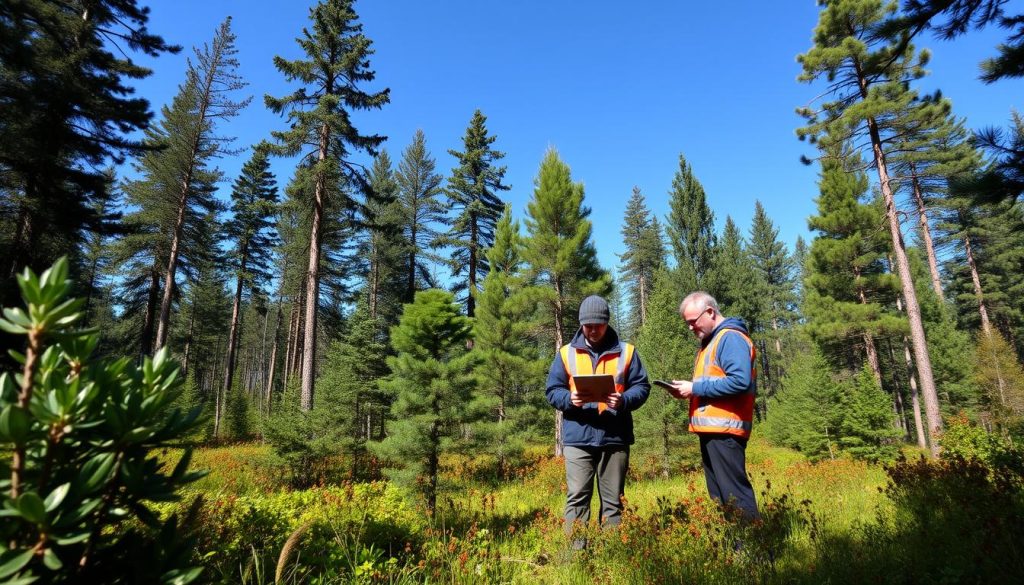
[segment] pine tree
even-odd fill
[[[553,350],[551,356],[566,342],[576,324],[576,311],[583,298],[592,294],[605,295],[610,292],[612,284],[610,277],[599,265],[594,244],[591,239],[592,225],[589,219],[590,209],[583,204],[584,194],[583,185],[572,181],[570,170],[552,147],[546,154],[536,178],[533,198],[527,205],[526,227],[528,233],[523,251],[523,257],[529,267],[528,271],[536,286],[532,289],[544,314],[543,324],[548,331]],[[556,412],[555,442],[557,455],[561,455],[561,412]]]
[[[798,110],[808,121],[808,125],[798,130],[798,136],[817,138],[826,135],[844,142],[854,136],[864,137],[869,145],[885,207],[895,265],[902,288],[912,344],[927,417],[933,456],[938,454],[937,434],[942,428],[938,399],[919,306],[908,261],[887,163],[891,147],[901,126],[894,121],[917,96],[908,85],[923,75],[928,53],[919,53],[902,39],[882,34],[881,26],[885,18],[896,10],[896,3],[879,0],[828,0],[824,5],[814,37],[815,45],[807,52],[797,57],[803,68],[800,80],[810,82],[824,76],[829,80],[833,101],[824,103],[818,112],[809,107]]]
[[[741,317],[747,322],[749,332],[761,331],[765,309],[762,286],[758,280],[760,276],[756,271],[741,234],[731,217],[727,216],[721,237],[715,250],[714,269],[717,273],[716,278],[717,300],[723,313]]]
[[[655,272],[648,319],[635,337],[637,350],[642,357],[650,379],[688,379],[692,374],[697,345],[679,314],[679,304],[683,296],[672,273],[664,267]],[[679,447],[688,440],[688,402],[677,399],[659,388],[653,388],[644,407],[634,413],[638,451],[652,450],[662,465],[662,477],[669,477],[671,470],[679,461]]]
[[[375,154],[375,150],[386,138],[376,135],[363,135],[351,124],[350,115],[355,110],[379,109],[389,102],[389,89],[369,94],[360,87],[374,80],[375,74],[369,67],[369,58],[372,54],[371,42],[364,34],[350,0],[323,0],[310,10],[311,29],[305,29],[298,42],[307,59],[290,61],[276,55],[274,65],[289,80],[303,84],[294,93],[280,98],[265,96],[266,106],[277,114],[288,113],[289,130],[272,132],[277,144],[274,153],[286,156],[300,155],[308,163],[312,196],[308,258],[306,265],[301,378],[301,408],[308,411],[313,405],[316,339],[320,292],[320,272],[325,212],[352,209],[356,204],[342,182],[362,187],[365,183],[362,169],[350,159],[352,149]],[[313,150],[306,150],[309,144],[317,145]]]
[[[961,180],[981,166],[980,153],[970,143],[962,121],[958,121],[951,116],[951,104],[937,94],[908,104],[907,113],[896,116],[898,142],[890,159],[893,179],[911,202],[918,224],[917,235],[926,254],[933,289],[940,298],[945,297],[939,272],[936,246],[932,236],[932,220],[936,213],[935,205],[948,191],[948,184]]]
[[[905,322],[886,308],[898,290],[898,282],[886,271],[887,239],[880,228],[884,221],[884,212],[878,199],[866,204],[860,202],[868,187],[867,174],[858,171],[859,159],[840,144],[830,146],[821,159],[820,196],[816,199],[819,214],[808,219],[808,226],[818,232],[810,247],[806,268],[804,305],[803,310],[811,337],[822,346],[826,354],[845,363],[848,369],[858,370],[865,359],[879,385],[882,379],[877,343],[879,337],[905,331]]]
[[[148,58],[180,50],[147,30],[148,10],[131,0],[70,1],[57,3],[40,0],[25,0],[0,4],[0,104],[0,165],[4,170],[0,185],[0,276],[0,301],[12,304],[18,291],[10,277],[27,265],[40,270],[62,255],[73,257],[88,233],[111,234],[114,218],[99,212],[111,198],[107,166],[149,148],[133,135],[147,126],[152,116],[147,100],[136,96],[128,81],[147,77],[151,71],[132,60],[132,54],[144,53]]]
[[[129,337],[142,355],[150,355],[157,349],[162,300],[180,298],[178,287],[169,292],[165,290],[172,249],[176,246],[175,279],[180,271],[186,280],[194,276],[200,264],[209,260],[215,251],[209,237],[218,229],[215,218],[222,205],[213,196],[220,173],[205,164],[217,149],[211,146],[198,153],[193,150],[197,124],[196,107],[201,98],[196,76],[190,73],[169,106],[162,107],[160,121],[146,130],[146,143],[152,147],[132,163],[139,177],[123,183],[127,204],[134,209],[123,218],[128,234],[115,245],[114,263],[123,279],[121,297],[130,299],[125,312],[126,324],[137,331]],[[182,199],[185,174],[189,174],[188,187]]]
[[[476,373],[478,391],[471,405],[474,452],[491,454],[496,458],[498,479],[504,479],[510,463],[520,456],[528,443],[540,437],[540,426],[551,414],[544,398],[542,385],[548,364],[540,358],[536,341],[537,327],[535,321],[536,303],[529,293],[523,272],[522,245],[518,222],[512,222],[510,207],[506,206],[505,212],[496,226],[494,245],[486,251],[489,268],[479,292],[474,293],[477,303],[473,351],[479,355]]]
[[[855,379],[843,385],[840,397],[842,415],[839,420],[839,442],[843,450],[856,458],[872,461],[889,460],[893,459],[900,453],[896,443],[899,437],[899,431],[893,428],[890,423],[892,414],[887,405],[887,399],[870,368],[866,364]]]
[[[466,292],[467,315],[472,318],[475,314],[475,301],[474,294],[489,268],[484,250],[494,244],[495,228],[505,206],[497,192],[508,191],[511,187],[502,183],[507,167],[495,165],[505,154],[491,148],[497,137],[488,135],[485,116],[476,109],[463,139],[463,152],[452,150],[447,151],[458,160],[458,166],[452,170],[446,194],[452,206],[454,217],[446,239],[448,244],[454,248],[451,260],[452,276],[457,279],[454,290]]]
[[[981,79],[989,84],[1001,79],[1024,76],[1024,14],[1009,15],[1003,10],[1007,0],[906,0],[902,12],[889,23],[887,31],[907,34],[908,39],[927,30],[933,30],[937,37],[948,40],[956,37],[973,28],[982,28],[993,23],[1004,29],[1016,29],[1005,42],[997,46],[999,56],[984,60],[981,64],[982,74]]]
[[[403,268],[407,253],[408,245],[402,233],[404,223],[402,205],[398,198],[398,186],[387,151],[382,150],[374,160],[370,173],[370,194],[366,206],[371,217],[366,235],[360,246],[359,255],[365,259],[367,279],[366,291],[370,319],[380,318],[384,325],[383,334],[392,326],[397,324],[402,302],[406,293],[406,272]]]
[[[631,197],[627,205],[621,233],[627,251],[618,256],[622,263],[621,276],[629,301],[630,313],[628,318],[624,320],[632,331],[640,330],[646,320],[650,297],[654,284],[654,274],[665,265],[665,249],[660,226],[656,217],[652,216],[638,187],[634,186]]]
[[[677,267],[684,273],[693,274],[695,281],[689,290],[705,289],[713,295],[718,292],[713,281],[712,268],[716,238],[714,231],[714,215],[707,204],[704,189],[684,157],[679,155],[679,168],[674,176],[669,194],[670,213],[666,225],[666,230],[673,252]]]
[[[270,170],[266,145],[261,143],[255,147],[252,158],[242,167],[242,173],[235,182],[231,196],[233,218],[225,224],[225,235],[235,246],[229,262],[236,273],[236,280],[227,349],[226,366],[223,389],[226,395],[232,388],[240,326],[244,287],[257,288],[270,279],[271,253],[276,240],[272,231],[278,200],[276,181]]]
[[[793,259],[787,252],[785,244],[778,239],[778,230],[771,221],[760,201],[755,201],[755,211],[750,230],[750,242],[747,248],[757,280],[764,288],[757,294],[763,301],[765,310],[762,325],[766,331],[770,331],[770,337],[776,353],[781,353],[781,331],[789,326],[795,318],[794,308],[796,303],[795,284],[793,273],[795,267]]]
[[[387,360],[393,376],[383,383],[382,387],[396,397],[391,410],[392,418],[387,437],[373,447],[382,457],[400,463],[401,467],[389,471],[389,475],[407,488],[417,488],[424,497],[428,514],[433,515],[437,501],[440,457],[445,453],[450,452],[461,437],[462,426],[467,420],[466,412],[473,390],[472,372],[476,355],[465,350],[465,342],[471,336],[472,325],[470,319],[462,315],[451,294],[436,289],[417,292],[414,302],[405,306],[399,325],[393,328],[391,335],[392,345],[397,355]]]
[[[180,119],[175,119],[173,128],[164,125],[169,132],[163,136],[169,147],[161,153],[174,181],[167,186],[165,195],[173,202],[175,218],[171,233],[154,348],[158,350],[165,344],[169,332],[171,307],[179,258],[183,250],[186,226],[194,205],[206,210],[214,210],[211,185],[221,179],[221,171],[208,168],[209,163],[217,157],[235,153],[226,147],[234,139],[216,135],[217,125],[237,115],[249,102],[251,97],[238,102],[232,99],[233,94],[248,85],[235,72],[238,66],[234,35],[230,29],[231,20],[229,16],[219,27],[211,44],[195,51],[196,63],[190,61],[186,74],[186,81],[179,94],[184,101]]]
[[[378,388],[378,382],[388,374],[386,360],[390,353],[386,337],[381,337],[382,317],[372,318],[369,313],[368,303],[365,297],[360,300],[347,320],[347,330],[341,339],[331,343],[325,352],[324,374],[318,379],[318,395],[324,398],[316,406],[332,412],[330,423],[335,433],[337,449],[351,460],[351,478],[358,479],[365,476],[367,471],[367,441],[381,438],[380,431],[390,405],[389,397]]]
[[[403,233],[408,246],[406,253],[406,286],[404,302],[411,302],[417,290],[436,285],[431,269],[431,263],[438,263],[442,261],[440,256],[433,252],[440,243],[440,226],[446,223],[446,213],[444,205],[440,198],[442,177],[435,172],[436,163],[426,147],[424,132],[417,130],[411,144],[405,149],[396,174],[403,225]]]
[[[839,451],[839,426],[842,413],[840,406],[841,387],[832,378],[830,365],[818,348],[813,345],[797,355],[790,361],[780,385],[780,390],[772,398],[765,430],[766,436],[775,443],[796,449],[813,461],[824,458],[835,459]]]

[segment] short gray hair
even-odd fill
[[[714,297],[704,291],[695,291],[687,295],[680,304],[679,311],[682,314],[686,306],[692,304],[696,305],[700,308],[700,312],[704,312],[707,308],[711,307],[716,315],[721,314],[718,304]]]

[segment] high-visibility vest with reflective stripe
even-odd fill
[[[618,351],[612,350],[604,353],[599,357],[595,368],[590,351],[567,345],[563,346],[560,351],[562,361],[569,378],[569,387],[571,391],[575,391],[574,375],[614,374],[615,392],[622,394],[625,390],[625,375],[634,354],[634,346],[624,342],[619,342]],[[603,403],[598,403],[598,412],[603,412],[608,406]]]
[[[724,433],[746,438],[750,436],[752,427],[755,398],[753,383],[756,378],[755,358],[756,352],[754,345],[748,336],[736,329],[721,329],[705,347],[698,352],[695,362],[693,381],[727,377],[718,363],[717,354],[718,347],[725,335],[736,334],[741,335],[750,347],[751,371],[751,388],[740,394],[714,398],[691,396],[689,412],[689,431],[696,433]]]

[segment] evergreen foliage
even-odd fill
[[[329,423],[333,428],[337,452],[344,454],[350,464],[350,477],[356,479],[370,477],[371,467],[366,442],[382,438],[385,419],[394,396],[378,387],[378,381],[384,379],[389,372],[385,359],[393,353],[388,346],[383,316],[371,317],[365,296],[358,303],[346,322],[347,330],[341,339],[332,342],[325,352],[323,373],[318,380],[317,394],[323,397],[320,407],[333,413]]]
[[[572,180],[570,169],[554,149],[549,149],[541,163],[531,201],[527,204],[526,235],[522,256],[529,267],[529,276],[536,286],[534,290],[544,314],[543,323],[548,330],[555,349],[566,343],[577,326],[577,309],[582,299],[590,295],[608,295],[612,286],[610,275],[599,265],[592,236],[591,209],[584,205],[584,186]]]
[[[679,160],[679,167],[675,174],[669,194],[670,211],[665,228],[672,248],[677,268],[684,274],[692,274],[695,280],[692,286],[684,287],[690,290],[703,289],[715,296],[718,292],[716,284],[713,280],[712,267],[716,237],[714,230],[714,215],[707,203],[704,188],[694,174],[691,166],[681,154]]]
[[[844,149],[834,148],[821,159],[820,196],[816,199],[819,214],[808,219],[809,228],[818,232],[810,247],[804,282],[805,292],[803,312],[807,321],[808,332],[834,360],[854,371],[859,370],[876,339],[883,336],[903,333],[906,328],[905,321],[888,309],[899,287],[895,277],[886,271],[887,235],[884,230],[884,211],[879,200],[861,203],[868,185],[866,173],[856,171],[860,160]]]
[[[829,83],[827,95],[831,98],[816,109],[809,106],[797,110],[809,123],[797,131],[799,138],[819,142],[826,154],[843,144],[863,145],[873,162],[890,235],[893,271],[899,278],[915,362],[924,403],[933,457],[938,455],[937,435],[942,427],[939,403],[919,304],[907,255],[888,158],[901,142],[907,131],[907,121],[930,104],[923,102],[913,108],[917,95],[910,85],[923,76],[929,55],[926,51],[917,51],[902,35],[886,34],[885,22],[898,8],[897,3],[887,0],[830,0],[824,4],[814,35],[814,46],[797,58],[804,69],[798,80],[811,82],[825,76]],[[870,359],[877,379],[879,369]],[[865,337],[871,359],[870,341]]]
[[[458,165],[452,172],[446,193],[452,207],[453,216],[446,240],[447,244],[453,248],[451,260],[452,276],[457,279],[453,287],[456,292],[466,291],[467,316],[475,316],[475,293],[489,270],[485,249],[493,244],[495,237],[495,229],[505,206],[499,195],[499,191],[508,191],[511,187],[502,183],[506,168],[495,164],[506,155],[491,148],[497,137],[487,135],[486,116],[476,109],[463,138],[463,152],[449,149],[448,153],[456,158]]]
[[[772,399],[764,432],[773,442],[796,449],[813,461],[827,458],[834,459],[840,452],[840,420],[844,414],[841,406],[841,395],[844,389],[832,378],[829,364],[819,349],[812,345],[804,352],[794,355],[787,365],[785,375],[781,382],[781,389]]]
[[[473,371],[477,355],[466,351],[465,344],[472,332],[472,322],[461,314],[452,294],[436,289],[417,292],[414,302],[406,305],[399,323],[391,332],[392,349],[398,354],[387,361],[393,375],[381,384],[383,389],[396,398],[391,408],[392,419],[386,439],[374,445],[374,450],[385,459],[399,465],[388,470],[389,476],[405,488],[416,491],[423,497],[429,514],[435,511],[439,489],[439,467],[441,455],[452,451],[462,439],[462,425],[467,422],[467,411],[474,388]]]
[[[621,232],[626,249],[619,257],[622,264],[620,277],[623,282],[630,309],[629,316],[622,321],[629,326],[621,330],[638,331],[645,323],[650,299],[654,286],[654,274],[666,264],[666,252],[659,223],[656,216],[650,213],[639,187],[634,186],[631,196],[627,204]]]
[[[981,401],[989,419],[1001,433],[1019,438],[1024,434],[1024,368],[1000,333],[996,331],[989,335],[979,333],[977,340],[976,361],[976,381],[981,392]]]
[[[386,335],[389,328],[397,323],[407,288],[407,272],[404,267],[409,246],[403,235],[404,215],[401,202],[398,197],[399,192],[390,157],[385,149],[374,159],[369,178],[370,195],[366,204],[369,217],[369,228],[358,250],[358,256],[364,259],[365,265],[362,271],[367,274],[366,291],[369,316],[372,320],[380,317],[384,328],[379,333]]]
[[[373,154],[386,137],[361,134],[351,122],[352,111],[382,108],[390,99],[388,88],[374,94],[363,91],[362,86],[373,81],[376,75],[369,67],[369,58],[373,53],[371,42],[363,33],[351,0],[323,0],[310,10],[311,28],[305,28],[298,42],[306,59],[288,60],[276,55],[273,63],[288,81],[297,81],[301,86],[292,93],[280,98],[265,96],[265,105],[275,113],[287,115],[289,130],[272,132],[275,142],[272,153],[284,156],[301,156],[300,167],[305,190],[309,195],[309,235],[303,299],[301,389],[302,408],[307,411],[313,407],[317,321],[319,313],[323,235],[330,232],[329,218],[337,214],[352,216],[359,207],[353,196],[354,190],[365,191],[366,181],[362,167],[351,159],[352,150]]]
[[[479,291],[473,294],[477,299],[473,350],[479,361],[475,372],[477,391],[470,406],[472,424],[472,447],[475,453],[494,455],[497,466],[497,479],[504,479],[512,464],[518,460],[529,443],[543,437],[541,426],[550,420],[551,411],[544,397],[543,382],[549,364],[541,357],[537,343],[536,300],[529,292],[525,278],[519,224],[511,219],[511,209],[507,206],[496,227],[494,244],[487,251],[488,272]]]
[[[896,444],[901,432],[892,426],[892,412],[889,406],[889,401],[869,367],[865,365],[854,379],[843,384],[840,394],[840,402],[842,415],[839,419],[839,442],[843,450],[856,458],[872,461],[884,461],[893,459],[900,453]]]
[[[14,304],[18,294],[12,277],[26,265],[40,272],[63,254],[76,259],[79,247],[90,233],[112,233],[117,216],[101,211],[112,199],[106,167],[149,147],[133,135],[147,126],[152,115],[148,101],[135,95],[130,82],[147,77],[151,71],[132,60],[139,52],[150,58],[180,50],[147,30],[148,10],[133,0],[99,0],[87,3],[21,0],[0,5],[0,144],[0,234],[0,303]],[[80,267],[72,260],[72,273]]]
[[[663,267],[655,274],[649,318],[636,336],[636,346],[651,380],[689,379],[692,374],[698,345],[679,314],[679,304],[684,294],[676,285],[672,272]],[[679,400],[660,388],[654,386],[643,408],[634,413],[638,452],[650,454],[659,461],[663,478],[668,476],[672,469],[685,464],[679,447],[694,440],[688,435],[688,401]]]
[[[395,177],[398,187],[403,233],[407,245],[406,256],[406,287],[403,302],[411,302],[416,291],[437,286],[431,264],[444,262],[436,251],[442,240],[440,228],[446,223],[446,208],[440,196],[443,192],[441,187],[442,175],[435,173],[436,163],[426,146],[423,130],[417,130],[411,143],[404,151]]]

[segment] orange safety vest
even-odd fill
[[[625,375],[634,353],[634,346],[624,342],[620,342],[617,352],[612,351],[606,352],[600,356],[595,368],[590,354],[586,349],[575,348],[570,345],[563,346],[560,351],[562,361],[569,378],[569,385],[570,391],[575,391],[574,376],[579,375],[609,374],[614,373],[615,392],[622,394],[625,390]],[[609,407],[604,403],[598,403],[598,411],[602,412]],[[575,352],[574,356],[569,352]]]
[[[689,431],[695,433],[721,433],[733,435],[748,439],[752,430],[755,396],[752,383],[752,388],[740,394],[716,398],[691,396],[689,412]],[[707,345],[698,352],[695,362],[693,381],[714,378],[723,378],[727,376],[718,363],[717,356],[718,347],[725,335],[731,333],[740,334],[750,347],[750,357],[752,365],[752,382],[756,379],[756,369],[755,365],[756,350],[750,338],[745,334],[734,329],[721,329]]]

